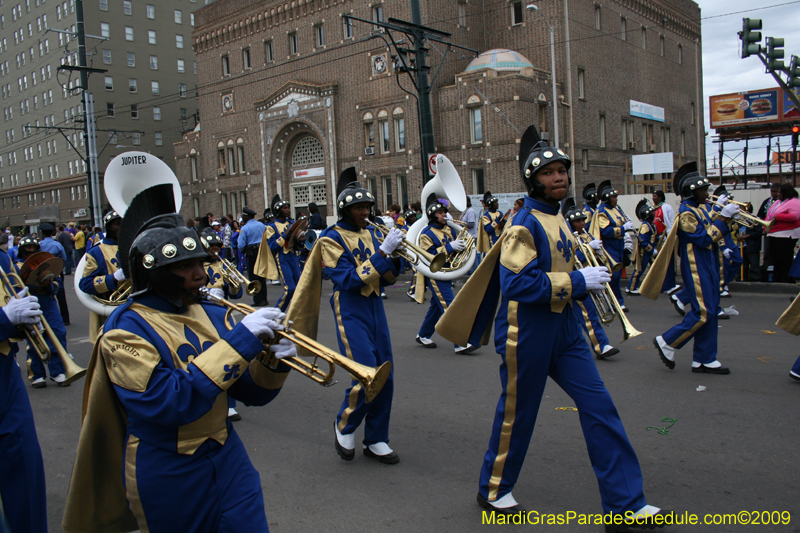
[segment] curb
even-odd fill
[[[784,295],[797,296],[800,292],[800,285],[785,283],[772,283],[750,282],[733,282],[728,285],[733,294],[739,293],[746,294],[763,294]]]

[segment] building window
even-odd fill
[[[126,26],[125,29],[125,37],[126,41],[132,41],[134,40],[133,27]]]
[[[184,40],[183,35],[176,34],[176,48],[181,49],[185,48],[184,47]]]
[[[229,197],[230,199],[231,209],[232,213],[238,213],[237,206],[237,194],[235,193],[230,193]]]
[[[132,15],[132,2],[129,0],[124,0],[123,3],[123,10],[124,14],[129,16]]]
[[[375,22],[382,23],[384,20],[384,10],[382,5],[377,5],[372,7],[372,20]],[[375,31],[383,32],[382,28],[376,26]]]
[[[594,21],[595,29],[597,30],[601,30],[601,7],[595,3],[594,8]]]
[[[230,174],[237,174],[237,167],[234,148],[230,140],[227,149],[227,163]]]
[[[245,47],[242,51],[242,56],[244,69],[246,70],[251,68],[250,49]]]
[[[343,33],[344,39],[348,39],[353,37],[353,28],[352,21],[349,17],[345,16],[343,19]]]
[[[222,193],[220,195],[222,203],[222,212],[224,213],[228,213],[228,198],[227,194]]]
[[[395,133],[395,145],[396,151],[405,151],[405,125],[403,117],[395,117],[394,121]]]
[[[104,49],[103,52],[103,63],[106,64],[111,64],[112,62],[111,54],[111,50]]]
[[[243,139],[237,139],[237,160],[239,168],[240,173],[245,173],[245,161],[244,144]]]
[[[324,150],[321,143],[314,137],[309,135],[301,139],[294,148],[291,161],[293,167],[303,167],[311,165],[318,165],[324,163]]]
[[[274,61],[274,59],[273,42],[271,40],[265,42],[265,60],[268,64]]]
[[[578,79],[578,99],[586,99],[585,88],[585,69],[578,69],[577,79]]]
[[[130,107],[130,117],[133,119],[137,119],[139,118],[138,111],[138,104],[132,104]]]
[[[180,10],[174,10],[174,20],[175,24],[182,24],[182,11]]]
[[[379,124],[380,140],[381,153],[388,153],[390,150],[390,145],[389,124],[388,120],[382,120],[377,124]]]
[[[247,205],[247,201],[246,194],[244,191],[241,191],[239,197],[240,195],[241,204],[243,207]]]
[[[153,45],[157,44],[156,31],[152,30],[148,30],[148,40],[149,44]]]
[[[133,132],[135,133],[132,133],[132,144],[137,146],[142,144],[141,143],[141,133],[137,132]]]
[[[151,91],[153,95],[159,95],[160,91],[160,85],[159,81],[151,81]]]
[[[679,44],[678,47],[678,64],[682,64],[683,62],[683,48],[682,44]]]
[[[190,157],[190,161],[191,177],[194,182],[198,181],[198,174],[197,159],[196,155],[191,155]]]
[[[218,175],[222,175],[226,174],[226,169],[227,167],[225,155],[225,147],[223,142],[219,142],[217,146],[217,157]]]
[[[635,149],[634,132],[633,134],[634,126],[634,121],[622,120],[622,150],[631,150]]]
[[[324,47],[325,43],[324,32],[324,28],[322,24],[314,26],[316,42],[316,47],[320,48]]]
[[[482,126],[481,109],[478,107],[474,108],[469,110],[470,119],[470,126],[471,142],[476,144],[478,143],[482,143],[483,139],[482,132]]]
[[[662,36],[660,36],[660,56],[663,57],[665,56],[665,38],[662,34]]]
[[[605,149],[606,145],[606,118],[604,115],[600,115],[599,119],[600,141],[600,147]]]
[[[104,37],[109,38],[110,36],[110,25],[107,23],[102,23],[100,24],[101,28],[101,36]]]
[[[133,79],[129,79],[129,92],[132,93],[137,93],[138,89],[138,85],[137,80],[132,78]]]
[[[296,32],[293,32],[288,35],[288,40],[290,55],[298,55],[298,38]]]
[[[162,117],[161,110],[160,106],[157,106],[153,107],[153,120],[156,121],[160,121]]]
[[[458,9],[458,25],[462,27],[467,27],[466,14],[466,0],[459,0],[457,7]]]
[[[695,125],[696,121],[695,114],[695,105],[692,101],[691,106],[691,124],[694,125]]]
[[[104,77],[105,83],[105,90],[108,91],[113,91],[113,77],[111,76],[106,76]]]
[[[621,19],[620,36],[621,40],[625,41],[626,39],[627,19],[623,16]]]
[[[182,59],[177,59],[177,70],[180,74],[181,73],[185,72],[185,61]]]
[[[146,10],[147,18],[150,19],[154,19],[155,17],[155,6],[153,5],[148,5],[146,6]]]
[[[182,83],[180,84],[179,85],[179,95],[181,98],[185,98],[187,94],[186,86],[187,85]]]
[[[647,30],[645,26],[642,26],[641,31],[642,40],[641,43],[642,44],[642,48],[646,50],[647,48]]]
[[[114,103],[110,102],[107,102],[107,116],[110,117],[114,117],[115,115],[115,110]]]
[[[151,54],[150,59],[150,68],[153,70],[158,70],[158,60],[157,56]]]
[[[229,59],[228,55],[223,55],[222,58],[222,72],[223,76],[229,76],[230,74],[230,68]]]
[[[481,168],[472,169],[472,182],[473,194],[482,194],[485,192],[484,177],[484,170]]]
[[[135,67],[135,53],[128,52],[127,55],[127,66],[130,67]]]
[[[108,0],[99,0],[99,9],[104,11],[108,11]],[[59,13],[60,11],[60,6],[58,6],[59,8]]]
[[[685,131],[681,131],[680,140],[680,152],[682,156],[686,156],[686,140]]]
[[[161,132],[154,132],[154,138],[155,146],[163,146],[163,133]]]
[[[589,150],[587,149],[582,149],[582,170],[587,171],[589,168]]]
[[[194,217],[196,218],[200,216],[200,210],[199,199],[194,197],[193,201]]]
[[[522,24],[523,20],[523,16],[522,1],[516,1],[511,3],[510,7],[511,11],[511,25],[518,25]]]
[[[671,149],[671,138],[670,140],[671,135],[670,128],[663,128],[662,126],[661,131],[662,135],[661,152],[669,152]]]
[[[389,175],[382,178],[383,190],[383,198],[384,202],[383,209],[384,211],[388,209],[394,202],[394,197],[392,187],[392,179]]]

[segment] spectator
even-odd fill
[[[754,228],[746,227],[742,228],[744,233],[744,252],[743,257],[744,261],[743,265],[744,271],[743,281],[751,281],[758,282],[762,280],[760,265],[761,242],[763,233],[761,225],[754,225]],[[747,206],[747,211],[752,214],[753,206],[748,201]]]
[[[80,225],[77,230],[75,237],[75,251],[73,261],[76,266],[84,254],[86,250],[86,229],[85,225]]]
[[[64,268],[64,275],[71,275],[73,268],[73,257],[75,249],[74,244],[75,237],[67,230],[65,225],[61,224],[59,227],[59,232],[56,238],[57,241],[61,244],[65,251],[66,257]]]
[[[225,217],[226,222],[222,228],[223,250],[223,258],[230,261],[233,257],[233,251],[231,245],[231,239],[233,232],[232,226],[235,222],[232,215],[230,214]]]
[[[767,212],[779,199],[780,183],[773,183],[770,187],[770,197],[769,197],[763,201],[756,215],[759,219],[766,220]],[[768,270],[772,265],[769,250],[769,239],[763,239],[763,264],[761,270],[761,280],[765,282],[769,281]]]
[[[322,230],[326,228],[325,221],[319,212],[319,209],[315,203],[311,202],[308,206],[310,217],[308,228],[318,230]]]
[[[768,210],[766,220],[776,220],[768,234],[768,238],[770,259],[773,266],[773,281],[783,283],[789,283],[794,282],[789,273],[794,256],[794,248],[800,235],[800,202],[797,191],[789,184],[781,184],[779,192],[779,201],[773,204]]]

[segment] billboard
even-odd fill
[[[629,100],[630,115],[633,116],[661,122],[665,122],[665,113],[664,108],[645,103],[632,100]]]
[[[787,121],[800,120],[800,113],[781,88],[773,88],[754,91],[712,96],[709,99],[709,106],[711,127],[716,129],[743,125],[757,125]]]

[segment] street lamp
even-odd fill
[[[530,11],[539,11],[542,15],[549,29],[550,37],[551,65],[552,86],[554,118],[554,146],[559,149],[559,127],[557,107],[558,102],[557,97],[556,81],[555,62],[554,35],[554,30],[544,12],[535,4],[527,4],[526,9]]]

